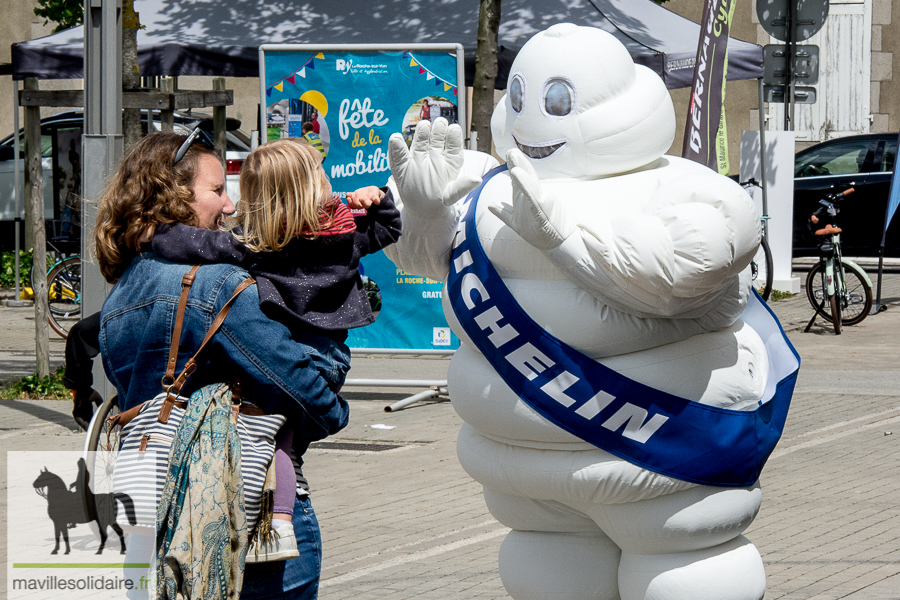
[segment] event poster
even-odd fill
[[[276,50],[262,46],[264,81],[262,96],[267,140],[285,137],[301,137],[309,131],[322,142],[323,165],[335,192],[343,197],[349,192],[368,185],[384,186],[390,176],[388,161],[388,139],[399,131],[410,144],[417,122],[443,117],[455,124],[458,120],[457,55],[446,51],[317,51],[278,46]],[[367,327],[351,330],[347,344],[352,348],[429,349],[454,350],[460,344],[450,331],[441,306],[442,283],[398,270],[383,252],[363,258],[360,270],[377,321]]]

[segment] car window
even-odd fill
[[[41,156],[46,158],[52,156],[52,136],[48,134],[41,134]],[[21,147],[24,148],[24,145]]]
[[[884,172],[892,172],[894,169],[897,151],[897,139],[886,141],[881,162],[877,170]]]
[[[797,160],[795,167],[795,177],[809,177],[814,176],[856,174],[861,172],[872,142],[858,141],[841,144],[836,144],[817,149]]]
[[[226,132],[226,146],[228,151],[249,152],[250,148],[249,138],[241,130],[236,130],[234,131]]]
[[[41,134],[41,156],[46,158],[52,156],[52,136],[48,133]],[[24,134],[19,138],[19,145],[20,153],[24,153],[25,149],[25,145]],[[10,138],[3,143],[2,146],[11,148],[14,147],[14,139],[12,135]],[[9,156],[10,158],[14,155],[10,152]],[[20,154],[21,157],[24,154]]]

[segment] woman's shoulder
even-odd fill
[[[214,264],[200,265],[196,275],[197,281],[207,285],[221,286],[223,290],[236,288],[243,280],[251,278],[251,276],[247,270],[240,266],[224,263],[218,263]]]
[[[199,265],[191,284],[191,297],[215,306],[224,303],[244,280],[251,278],[250,274],[244,269],[238,266],[224,263]],[[193,265],[178,263],[174,263],[160,259],[166,265],[165,270],[172,274],[177,274],[178,284],[179,289],[184,282],[184,278],[190,271]]]

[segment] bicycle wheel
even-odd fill
[[[842,331],[841,312],[839,306],[839,301],[838,294],[836,293],[829,297],[831,312],[831,318],[835,334],[840,335]]]
[[[87,432],[82,457],[85,465],[79,469],[78,482],[78,489],[81,495],[82,503],[88,522],[93,521],[92,529],[101,542],[105,541],[105,525],[102,537],[98,528],[93,530],[97,523],[106,524],[115,522],[116,507],[113,492],[113,471],[120,443],[121,426],[110,427],[107,418],[121,412],[117,400],[117,396],[113,396],[102,404],[93,416]]]
[[[872,305],[872,290],[866,280],[865,274],[847,262],[842,261],[840,268],[843,272],[843,279],[846,283],[843,291],[838,294],[839,298],[838,304],[841,315],[842,325],[849,326],[857,324],[867,317]],[[806,281],[806,291],[810,304],[828,319],[832,319],[832,309],[828,304],[823,302],[826,296],[825,268],[824,262],[820,261],[810,268]]]
[[[773,261],[770,249],[766,238],[762,237],[759,247],[751,263],[751,273],[754,286],[764,301],[768,301],[772,289],[773,275]]]
[[[843,324],[848,326],[858,324],[868,316],[872,306],[872,287],[868,284],[864,271],[852,264],[842,261],[841,266],[845,284],[841,293],[840,306]]]
[[[47,281],[49,310],[48,315],[48,320],[52,329],[63,338],[67,337],[68,331],[74,323],[81,319],[81,294],[82,268],[80,256],[65,259],[55,266],[48,275]]]
[[[825,276],[825,265],[823,261],[819,261],[812,266],[808,271],[805,284],[806,294],[809,302],[813,308],[824,315],[830,320],[831,316],[826,307],[828,303],[827,286]]]

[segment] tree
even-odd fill
[[[495,83],[498,72],[498,35],[501,12],[500,8],[501,0],[480,0],[480,6],[475,69],[473,87],[472,130],[477,133],[477,147],[479,151],[490,153],[492,149],[492,137],[490,127],[490,122],[494,107],[494,93]]]
[[[82,0],[37,0],[39,7],[34,9],[34,15],[45,18],[44,25],[51,21],[58,24],[53,31],[54,33],[74,27],[83,23],[84,11]]]

